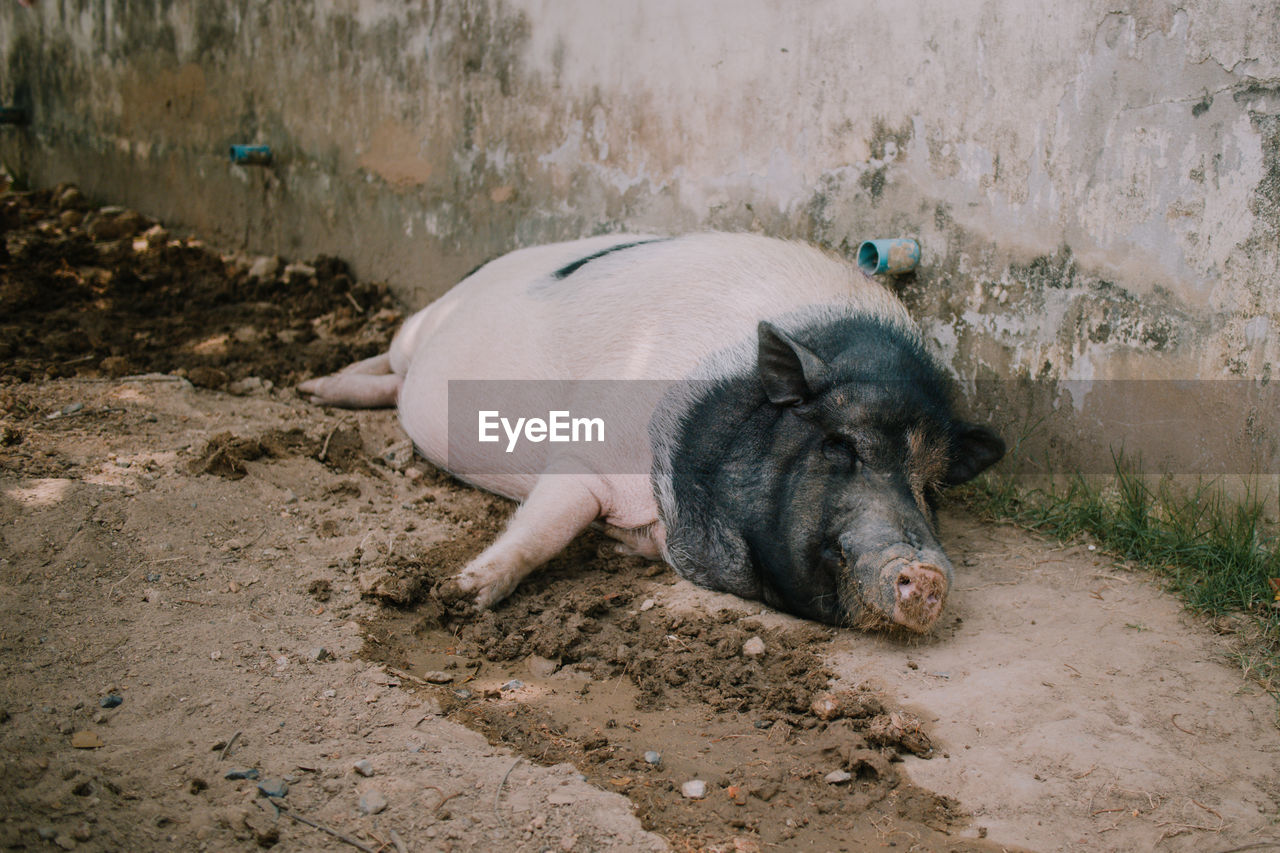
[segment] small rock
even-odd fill
[[[57,194],[56,199],[56,203],[59,209],[63,210],[74,209],[79,209],[87,205],[87,201],[81,190],[74,185],[70,185]]]
[[[149,603],[159,603],[161,599],[159,591],[153,588],[145,588],[142,593],[142,601]]]
[[[49,826],[42,826],[37,828],[37,834],[40,839],[46,841],[51,841],[56,837],[57,833],[53,827]]]
[[[578,798],[575,794],[563,790],[559,790],[552,793],[548,796],[548,802],[552,805],[571,805],[577,802]]]
[[[652,599],[645,599],[638,609],[642,612],[646,612],[656,606],[656,602]]]
[[[295,262],[287,265],[284,270],[285,277],[291,280],[299,279],[304,280],[316,276],[316,267],[302,262]]]
[[[80,822],[73,831],[72,835],[78,842],[88,842],[92,837],[92,827],[86,822]]]
[[[355,772],[361,776],[366,777],[370,777],[374,775],[374,769],[371,763],[368,759],[363,759],[356,762],[352,765]]]
[[[124,703],[123,697],[118,694],[110,693],[100,698],[100,707],[109,709],[117,707]]]
[[[450,683],[454,680],[454,676],[449,673],[441,671],[430,671],[423,674],[424,680],[432,684],[446,684]]]
[[[58,834],[54,839],[55,844],[62,849],[67,850],[72,850],[77,847],[77,843],[75,839],[68,835],[64,834]]]
[[[691,799],[700,799],[706,796],[706,781],[696,779],[685,782],[682,786],[681,790],[684,797]]]
[[[333,659],[333,654],[323,647],[317,647],[310,649],[307,653],[307,659],[312,662],[321,662]]]
[[[660,764],[662,759],[661,753],[653,750],[649,750],[644,753],[643,757],[645,762],[655,766]]]
[[[742,649],[743,655],[750,657],[757,657],[764,654],[765,650],[765,645],[762,639],[757,636],[753,636],[744,643]]]
[[[470,700],[474,695],[471,690],[465,688],[461,688],[453,691],[454,696],[460,700],[465,701]]]
[[[237,769],[229,771],[225,774],[224,778],[230,780],[254,780],[259,778],[259,771],[253,767],[249,769]]]
[[[274,280],[280,269],[281,264],[279,258],[275,257],[262,256],[254,260],[248,269],[248,278],[259,281]]]
[[[73,748],[80,749],[94,749],[104,746],[104,742],[100,736],[94,732],[85,730],[81,730],[74,733],[71,738],[71,744]]]
[[[201,365],[197,365],[188,369],[187,378],[194,386],[214,390],[220,390],[226,387],[231,380],[230,375],[218,368]]]
[[[272,382],[256,376],[250,376],[228,384],[226,390],[230,393],[237,396],[248,396],[257,393],[263,393],[271,390],[274,386]]]
[[[557,662],[537,655],[532,655],[526,660],[526,665],[530,673],[537,677],[545,678],[553,675],[560,665]]]
[[[383,450],[381,457],[388,467],[395,471],[404,471],[413,460],[414,456],[414,448],[411,440],[405,440],[396,443]]]
[[[505,691],[512,690],[516,690],[521,688],[525,685],[519,679],[513,679],[502,685],[500,689]]]
[[[326,698],[336,698],[338,692],[334,689],[325,689],[322,694]]]
[[[376,790],[369,790],[360,797],[358,805],[359,809],[363,814],[370,815],[381,813],[387,808],[388,802],[385,796]]]
[[[283,797],[287,795],[288,791],[288,785],[283,779],[267,779],[258,783],[257,787],[260,793],[269,797]]]
[[[209,656],[212,661],[217,661],[222,658],[222,654],[220,650],[215,650],[211,652]]]
[[[142,235],[151,246],[162,245],[168,241],[170,234],[162,225],[156,224],[146,230]]]
[[[810,706],[811,712],[821,720],[828,721],[839,715],[841,711],[841,703],[837,697],[829,693],[822,693],[813,699]]]
[[[848,771],[842,770],[836,770],[825,775],[824,780],[829,784],[840,784],[845,783],[851,780],[852,776]]]

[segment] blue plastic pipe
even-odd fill
[[[232,145],[229,150],[232,163],[239,165],[269,165],[272,159],[272,153],[269,145]]]
[[[909,238],[893,238],[891,239],[877,239],[865,241],[860,245],[857,256],[858,265],[863,272],[869,275],[885,273],[897,275],[909,272],[919,264],[921,251],[917,241]]]

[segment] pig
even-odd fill
[[[586,528],[596,523],[627,552],[663,560],[694,584],[756,600],[797,616],[833,625],[926,633],[940,619],[954,573],[934,531],[939,492],[970,479],[1002,458],[1006,445],[992,429],[956,417],[948,375],[927,351],[918,328],[896,296],[839,256],[802,243],[740,233],[703,233],[683,236],[612,235],[513,251],[483,266],[403,324],[387,353],[298,386],[316,404],[355,407],[397,406],[404,428],[424,457],[474,485],[522,502],[503,533],[456,576],[458,589],[481,609],[493,607]],[[622,423],[620,452],[636,464],[618,465],[565,448],[488,467],[465,466],[457,426],[450,437],[449,380],[645,380],[661,393],[620,396],[611,404]]]

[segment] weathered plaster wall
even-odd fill
[[[962,378],[1269,380],[1280,357],[1280,13],[1274,2],[973,0],[783,2],[779,0],[458,0],[454,2],[249,0],[36,0],[32,8],[0,3],[0,101],[28,106],[34,119],[26,129],[0,128],[0,161],[37,185],[74,179],[88,192],[251,250],[294,256],[341,254],[364,276],[386,278],[417,302],[435,296],[477,262],[516,246],[610,230],[750,229],[809,239],[847,253],[868,236],[917,235],[924,248],[923,266],[903,291],[939,350]],[[1066,422],[1088,412],[1093,385],[990,393],[1011,428],[1046,414],[1060,423],[1048,446],[1067,457],[1088,455],[1090,439]],[[1213,429],[1234,448],[1236,469],[1277,464],[1275,411],[1241,404]],[[226,148],[236,142],[268,142],[278,157],[270,169],[233,167]]]

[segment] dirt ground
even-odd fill
[[[461,485],[412,456],[392,412],[329,412],[305,405],[291,390],[296,381],[379,351],[402,316],[384,288],[360,283],[334,258],[294,264],[215,254],[126,210],[96,209],[67,187],[0,198],[0,488],[0,846],[19,849],[537,850],[780,849],[849,850],[1225,850],[1280,841],[1280,745],[1275,702],[1228,665],[1230,638],[1215,633],[1146,581],[1086,547],[1053,547],[1023,532],[945,511],[942,534],[959,572],[945,626],[919,642],[830,630],[690,586],[662,566],[616,555],[605,540],[588,534],[496,611],[477,618],[448,609],[436,588],[495,535],[512,505]],[[701,798],[684,795],[693,780],[705,783]]]

